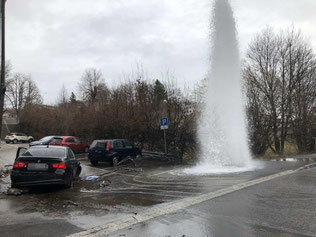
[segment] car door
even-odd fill
[[[21,133],[16,133],[16,135],[15,139],[17,139],[19,141],[24,141],[22,140],[23,138]]]
[[[68,149],[68,157],[71,165],[72,171],[74,175],[77,173],[77,169],[78,169],[79,162],[76,158],[72,150],[70,149]]]
[[[76,148],[77,152],[83,152],[84,148],[82,143],[81,142],[78,138],[74,137],[74,143],[76,144],[74,144]]]
[[[72,149],[73,152],[77,152],[78,149],[76,145],[77,145],[75,142],[74,138],[72,137],[68,138],[66,138],[64,145]]]
[[[126,155],[126,153],[123,142],[120,140],[115,140],[114,143],[114,150],[119,154],[120,158],[124,158]]]
[[[19,135],[19,139],[17,139],[23,142],[27,141],[27,135],[23,133],[20,133]]]
[[[126,156],[136,156],[137,154],[136,155],[136,150],[132,144],[132,143],[126,140],[123,141],[125,146],[125,150]]]

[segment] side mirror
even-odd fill
[[[23,155],[27,150],[27,148],[23,147],[19,147],[17,151],[15,160],[19,157]]]

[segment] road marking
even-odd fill
[[[127,228],[133,225],[147,221],[154,218],[178,211],[192,206],[221,196],[241,190],[252,186],[284,176],[297,172],[301,169],[297,169],[295,170],[290,170],[275,174],[253,180],[238,184],[222,189],[212,192],[192,197],[185,198],[174,202],[157,205],[141,213],[136,216],[134,215],[128,216],[125,218],[102,225],[83,231],[68,236],[70,237],[107,236],[112,233],[119,230]],[[316,165],[316,163],[313,164]]]

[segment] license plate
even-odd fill
[[[30,170],[46,170],[48,169],[48,165],[44,163],[29,163],[27,169]]]

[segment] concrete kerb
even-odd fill
[[[234,192],[277,178],[298,172],[305,169],[311,168],[316,166],[316,161],[315,163],[309,164],[294,170],[290,170],[275,174],[253,180],[243,183],[234,185],[230,187],[222,189],[212,192],[200,195],[193,197],[186,198],[169,203],[160,204],[142,213],[140,213],[136,216],[129,216],[125,218],[102,225],[84,231],[69,235],[69,237],[96,236],[107,236],[112,233],[116,231],[124,229],[136,224],[141,223],[154,218],[175,212],[206,201]]]
[[[304,166],[297,169],[296,171],[301,171],[307,169],[312,168],[316,166],[316,162],[309,164]]]

